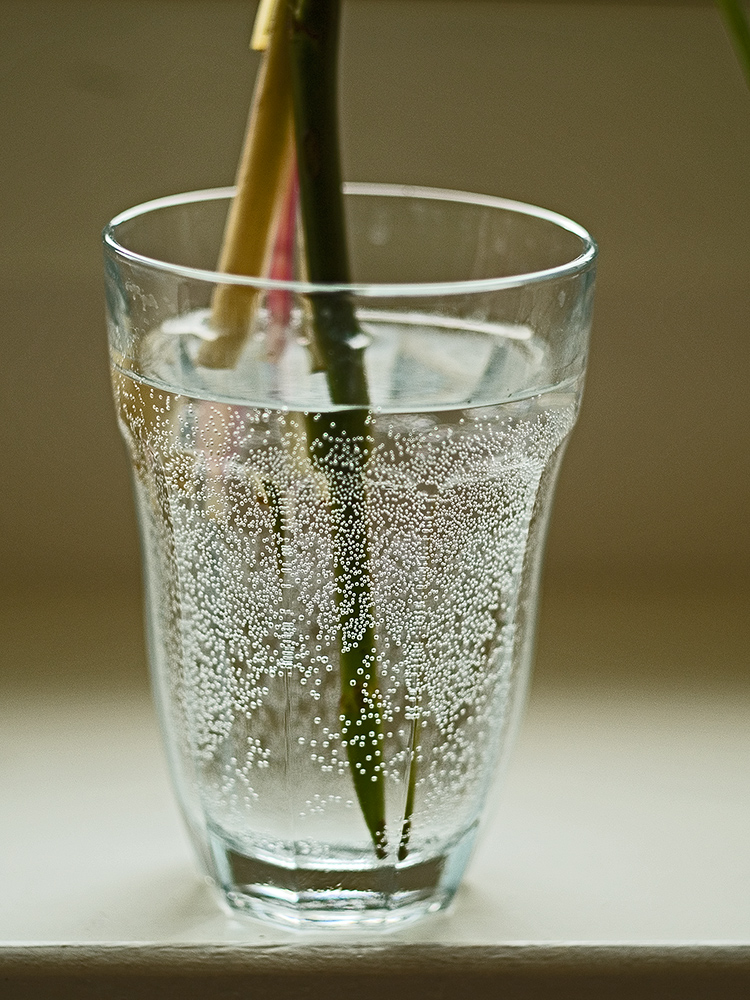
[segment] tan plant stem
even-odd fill
[[[259,276],[264,273],[272,250],[274,222],[281,208],[294,166],[294,144],[288,44],[281,1],[271,28],[268,48],[265,52],[257,80],[236,182],[236,193],[231,205],[217,270],[231,274]],[[249,331],[257,296],[256,289],[241,285],[221,284],[216,286],[212,301],[211,318],[217,339],[202,343],[198,358],[198,364],[215,368],[230,368],[234,366]]]

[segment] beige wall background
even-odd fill
[[[342,104],[345,169],[347,178],[431,184],[505,195],[559,210],[586,225],[600,242],[601,262],[589,379],[581,420],[564,464],[550,536],[547,575],[550,586],[584,578],[604,589],[623,578],[672,583],[746,578],[750,557],[750,98],[717,13],[711,5],[520,3],[424,0],[349,0],[345,9]],[[254,5],[220,0],[135,0],[28,2],[0,2],[0,422],[0,563],[5,586],[137,585],[140,558],[127,468],[109,396],[99,241],[100,228],[115,212],[149,197],[232,182],[257,62],[248,49]]]

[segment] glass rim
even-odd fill
[[[517,274],[487,278],[437,282],[371,283],[315,283],[296,280],[273,279],[198,268],[166,261],[133,251],[118,241],[115,230],[122,224],[161,209],[208,201],[233,198],[236,189],[232,186],[213,188],[160,197],[129,208],[116,215],[103,229],[102,238],[105,247],[126,260],[181,277],[217,284],[237,285],[263,290],[281,290],[300,295],[346,293],[356,297],[372,297],[383,298],[470,294],[507,289],[576,275],[590,268],[595,262],[598,252],[597,244],[585,228],[563,215],[531,204],[504,198],[449,189],[393,184],[344,182],[343,193],[364,196],[399,197],[458,203],[504,210],[546,221],[580,238],[583,245],[582,252],[570,261],[545,269]]]

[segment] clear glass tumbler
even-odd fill
[[[215,269],[232,190],[214,190],[161,199],[120,214],[104,232],[109,338],[116,409],[132,465],[143,551],[148,637],[154,690],[177,796],[202,864],[233,908],[294,926],[392,925],[447,905],[459,883],[517,725],[528,681],[541,557],[557,469],[577,415],[582,390],[594,286],[596,245],[581,227],[551,212],[490,197],[391,186],[347,185],[345,196],[352,284],[332,286],[226,275]],[[366,405],[334,402],[313,333],[317,316],[344,304],[353,320],[344,348],[366,384]],[[216,335],[215,310],[225,296],[245,305],[247,321],[234,341]]]

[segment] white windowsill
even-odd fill
[[[540,674],[508,775],[500,811],[488,829],[451,911],[394,933],[354,937],[289,933],[225,914],[197,872],[170,789],[142,669],[139,612],[133,599],[104,593],[97,598],[10,601],[3,614],[3,695],[0,704],[0,799],[4,816],[0,829],[0,978],[11,969],[9,998],[42,969],[60,985],[74,968],[97,968],[101,986],[113,968],[121,978],[160,968],[160,977],[184,974],[187,962],[203,962],[203,974],[276,977],[317,970],[318,995],[331,997],[331,975],[421,973],[407,988],[411,1000],[420,1000],[425,969],[455,968],[497,990],[516,962],[554,971],[569,966],[618,978],[647,960],[663,971],[716,968],[717,996],[734,996],[729,983],[750,975],[750,699],[743,636],[725,631],[725,646],[712,642],[718,669],[705,665],[706,650],[687,635],[699,606],[707,620],[716,620],[696,597],[665,596],[662,609],[645,611],[641,598],[548,597],[540,654]],[[591,665],[609,647],[613,674]],[[638,656],[646,648],[660,661],[654,674]],[[718,595],[716,613],[730,617],[725,596]],[[64,991],[46,994],[37,981],[33,996],[68,996]]]

